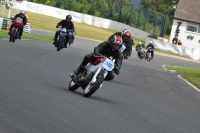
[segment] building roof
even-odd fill
[[[175,14],[174,18],[183,20],[197,23],[200,23],[200,0],[179,0],[179,1]]]

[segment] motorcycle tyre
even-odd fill
[[[85,94],[83,92],[83,96],[87,98],[91,96],[100,86],[103,82],[104,80],[104,74],[105,73],[101,72],[96,76],[99,77],[100,76],[99,80],[98,78],[97,80],[92,87],[89,92]],[[84,90],[85,92],[85,89]]]
[[[57,44],[57,51],[60,51],[62,46],[62,43],[63,39],[59,37],[59,39],[56,44]]]
[[[78,86],[75,82],[73,86],[70,86],[71,82],[74,82],[71,80],[69,84],[68,88],[70,91],[74,91],[78,89],[79,88],[79,84]]]

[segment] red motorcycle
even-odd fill
[[[12,20],[13,26],[10,33],[10,37],[9,41],[11,42],[15,42],[16,39],[20,39],[19,38],[20,29],[23,28],[23,19],[19,17],[17,17],[17,18]]]

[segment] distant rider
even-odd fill
[[[110,41],[105,41],[99,44],[99,45],[94,48],[94,52],[91,53],[85,56],[82,62],[78,68],[73,73],[77,75],[79,72],[83,71],[85,66],[90,62],[94,61],[95,58],[94,55],[97,56],[101,56],[103,55],[107,57],[113,56],[113,59],[115,59],[115,64],[114,72],[110,71],[105,79],[106,80],[112,80],[114,77],[114,73],[115,72],[116,75],[118,75],[120,71],[122,58],[122,54],[119,50],[122,46],[122,44],[123,42],[121,37],[117,35],[114,35]]]
[[[136,50],[138,53],[138,57],[142,56],[141,55],[140,49],[141,51],[143,47],[144,49],[145,47],[140,43],[142,42],[138,42],[138,45],[136,46]]]
[[[132,40],[132,34],[130,30],[126,29],[125,29],[121,32],[117,32],[112,35],[108,38],[108,40],[112,40],[111,39],[114,35],[118,35],[122,37],[120,38],[122,38],[126,48],[123,52],[123,59],[128,59],[129,55],[130,57],[132,52],[132,47],[134,44],[134,40]]]
[[[13,19],[13,20],[17,18],[18,17],[23,19],[23,27],[21,28],[20,29],[19,36],[19,40],[21,40],[21,37],[23,33],[23,29],[26,24],[27,24],[27,18],[25,16],[25,11],[21,10],[19,14],[16,14],[14,18]],[[8,34],[10,34],[13,27],[13,24],[12,24],[9,30]]]
[[[57,29],[60,25],[62,29],[63,28],[67,28],[65,29],[69,30],[67,35],[68,35],[67,39],[64,45],[65,48],[67,44],[69,41],[69,44],[73,43],[75,31],[74,25],[72,21],[70,20],[72,20],[72,16],[71,15],[67,15],[66,18],[66,20],[61,20],[56,26]],[[60,33],[60,29],[59,31],[56,31],[53,44],[55,45],[59,34]]]
[[[155,48],[152,42],[153,41],[150,41],[146,48],[148,53],[148,48],[151,48],[152,49],[151,54],[153,60],[154,54],[154,50]]]

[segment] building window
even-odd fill
[[[186,30],[191,32],[200,33],[200,25],[190,24],[188,24],[186,28]]]

